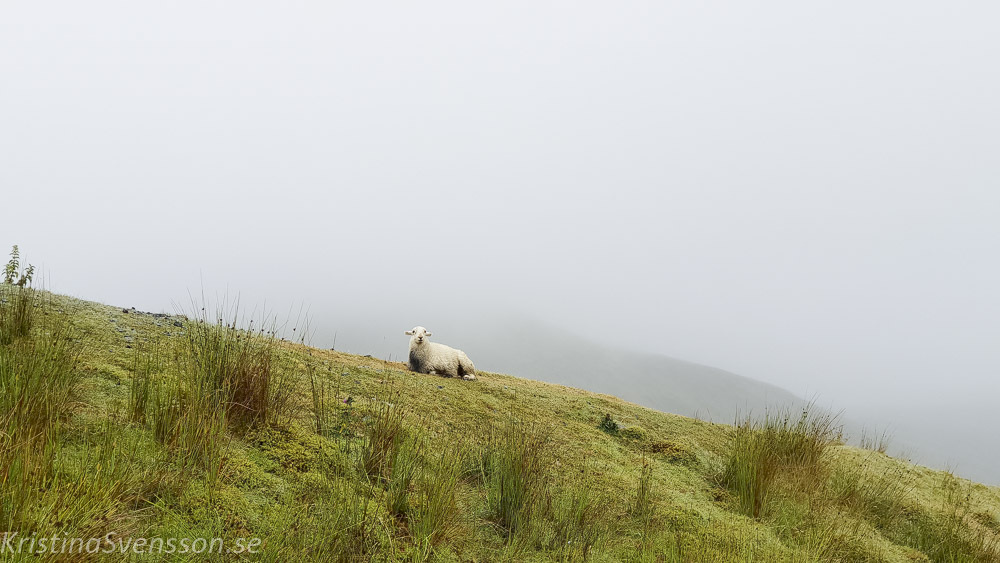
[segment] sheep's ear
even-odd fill
[[[407,331],[405,331],[404,335],[412,335],[415,333],[411,330]]]
[[[427,332],[426,331],[425,336],[432,336],[432,333],[431,332]]]

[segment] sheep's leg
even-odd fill
[[[470,369],[461,361],[459,361],[457,372],[457,375],[461,377],[464,380],[476,380],[474,369]]]

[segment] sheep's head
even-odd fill
[[[422,344],[426,338],[432,335],[432,333],[427,331],[424,327],[420,326],[415,326],[412,330],[404,332],[407,335],[411,335],[411,342],[415,342],[417,344]]]

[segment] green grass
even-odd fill
[[[538,425],[523,422],[512,411],[499,421],[494,423],[484,441],[484,446],[480,454],[480,474],[485,491],[488,516],[505,534],[513,533],[523,527],[533,503],[546,485],[549,441],[548,430]]]
[[[276,323],[266,317],[261,321],[250,320],[244,330],[238,306],[229,309],[224,304],[219,307],[214,318],[209,318],[204,307],[200,307],[201,314],[185,325],[187,332],[184,367],[190,392],[224,409],[228,421],[242,425],[277,422],[287,411],[292,392],[285,380],[291,374],[275,368],[275,356],[280,342],[275,327]]]
[[[32,510],[55,477],[57,448],[65,438],[63,416],[71,399],[71,392],[79,376],[76,367],[77,348],[73,342],[70,329],[63,320],[52,318],[36,328],[36,334],[12,335],[11,341],[0,345],[0,527],[15,531],[33,522]],[[0,310],[19,306],[15,300],[0,304]]]
[[[372,478],[387,480],[391,475],[396,460],[404,446],[406,439],[406,428],[404,424],[404,412],[401,406],[397,403],[377,399],[369,410],[368,416],[371,420],[366,436],[361,463],[362,468],[367,475]]]
[[[820,461],[827,447],[839,440],[839,432],[835,425],[835,417],[827,414],[817,414],[811,405],[804,408],[796,419],[786,410],[766,413],[763,419],[746,418],[736,425],[725,460],[725,467],[720,480],[736,497],[740,509],[749,516],[760,517],[766,508],[776,480],[782,473],[791,474],[805,481],[805,486],[813,486],[822,468]]]
[[[162,371],[162,360],[157,347],[147,348],[144,344],[134,348],[128,410],[128,414],[132,422],[146,425],[150,401],[154,387],[154,377]]]
[[[210,319],[154,316],[40,292],[33,294],[28,328],[0,345],[0,528],[38,534],[206,537],[261,538],[261,552],[248,560],[413,561],[996,561],[1000,528],[1000,491],[888,457],[876,441],[871,451],[842,444],[834,419],[815,412],[776,412],[729,427],[645,409],[609,396],[486,372],[475,383],[407,372],[403,365],[285,342],[270,329],[252,328],[231,313]],[[232,557],[213,555],[202,559],[228,562]],[[132,560],[155,561],[158,557],[134,555]]]
[[[19,286],[8,284],[0,284],[0,345],[8,345],[20,338],[26,337],[30,332],[35,320],[35,310],[41,306],[39,292],[29,287]]]
[[[913,518],[901,519],[890,523],[887,531],[892,537],[925,553],[934,561],[961,562],[982,562],[997,561],[1000,556],[1000,543],[995,528],[991,529],[973,518],[973,488],[969,483],[964,483],[949,473],[943,473],[940,488],[943,493],[939,500],[939,513],[920,513]]]
[[[652,502],[653,472],[652,461],[644,457],[642,462],[641,471],[636,488],[635,497],[631,507],[631,514],[642,523],[643,528],[647,528],[655,507]]]
[[[452,445],[444,448],[424,465],[418,478],[418,489],[416,505],[408,514],[408,527],[414,544],[416,559],[426,559],[434,552],[434,548],[443,543],[451,534],[459,529],[460,514],[458,500],[459,483],[462,473],[463,461],[460,445]]]
[[[604,504],[599,493],[573,480],[564,477],[554,483],[543,488],[527,522],[529,531],[525,534],[528,538],[528,547],[541,548],[557,560],[571,561],[588,559],[597,546],[602,545],[609,530],[614,524],[601,513]]]

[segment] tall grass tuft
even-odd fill
[[[57,326],[45,330],[34,338],[0,346],[0,420],[6,423],[4,435],[23,444],[44,440],[49,432],[56,429],[77,377],[74,371],[77,351],[63,326]]]
[[[600,516],[600,509],[589,488],[580,483],[568,483],[554,490],[546,490],[544,496],[545,500],[542,512],[551,527],[553,533],[551,546],[557,554],[560,560],[569,561],[586,560],[600,540],[604,529]]]
[[[421,464],[424,450],[424,441],[420,433],[411,428],[407,428],[404,423],[405,415],[403,408],[398,402],[401,397],[397,394],[391,402],[378,400],[374,402],[370,412],[371,422],[366,435],[360,458],[360,467],[369,478],[386,485],[386,507],[390,514],[402,516],[408,512],[411,486]]]
[[[279,342],[273,322],[256,326],[252,319],[245,330],[239,327],[239,309],[237,305],[230,312],[221,306],[213,323],[204,312],[199,320],[188,324],[187,337],[188,383],[196,394],[224,406],[229,422],[242,425],[273,422],[287,409],[291,388],[283,378],[283,373],[276,368],[275,356]]]
[[[49,316],[51,320],[28,336],[0,345],[0,529],[19,529],[18,524],[23,521],[24,512],[36,499],[42,486],[52,475],[53,462],[62,432],[62,421],[68,410],[72,391],[78,377],[75,369],[77,350],[64,322]]]
[[[891,541],[917,549],[934,561],[961,562],[990,562],[1000,560],[1000,540],[994,531],[976,524],[972,504],[972,484],[964,482],[946,472],[931,498],[941,499],[940,505],[929,511],[911,501],[912,480],[902,466],[874,462],[878,457],[871,453],[864,461],[838,467],[831,474],[828,490],[837,504],[872,525]]]
[[[38,295],[31,285],[35,267],[29,264],[26,269],[21,267],[19,250],[16,245],[12,248],[10,261],[4,267],[2,284],[0,282],[0,345],[8,345],[16,339],[25,337],[29,334],[34,323],[35,309],[40,305]]]
[[[203,469],[210,484],[214,484],[222,473],[226,459],[225,452],[230,442],[226,431],[231,427],[245,428],[251,425],[274,423],[288,411],[290,398],[295,389],[284,380],[285,372],[276,368],[279,340],[273,327],[259,328],[251,321],[245,329],[238,327],[238,306],[227,312],[223,306],[213,323],[203,313],[196,321],[187,321],[185,342],[176,354],[175,377],[154,378],[153,374],[163,369],[159,350],[154,346],[137,348],[134,359],[129,411],[132,420],[146,423],[159,441],[180,454],[183,467]]]
[[[317,375],[313,366],[310,363],[307,367],[307,374],[309,378],[313,412],[314,427],[317,434],[321,436],[327,436],[333,425],[330,417],[328,401],[328,391],[327,387]],[[338,396],[334,393],[334,397]]]
[[[393,452],[386,485],[387,495],[387,508],[390,513],[397,516],[403,516],[410,510],[409,497],[412,484],[422,461],[424,443],[419,434],[407,430],[396,444]]]
[[[150,394],[152,402],[147,413],[147,423],[151,428],[156,439],[161,443],[171,446],[178,446],[179,426],[183,419],[185,398],[181,392],[179,384],[174,380],[162,380],[150,383]],[[132,402],[137,400],[132,398]]]
[[[887,432],[883,430],[882,432],[863,430],[861,436],[859,443],[859,447],[879,453],[886,454],[890,445],[891,438]]]
[[[870,457],[859,463],[838,466],[832,471],[827,488],[836,504],[870,521],[878,528],[889,529],[909,512],[905,507],[906,499],[912,488],[906,475],[900,468],[893,466],[890,470],[881,465],[875,466]]]
[[[132,375],[128,408],[128,416],[134,422],[141,424],[146,424],[149,403],[153,388],[154,375],[162,371],[162,358],[156,344],[149,346],[140,343],[133,351],[132,368]]]
[[[816,414],[812,405],[807,405],[796,419],[787,411],[768,412],[761,421],[748,417],[737,423],[732,435],[729,449],[720,481],[733,492],[742,511],[749,516],[760,517],[770,496],[775,479],[782,470],[794,472],[798,479],[820,480],[820,460],[827,447],[841,438],[835,416],[824,413]]]
[[[771,491],[771,486],[778,470],[777,460],[764,433],[752,422],[748,421],[735,428],[721,482],[735,494],[740,508],[745,514],[755,517],[760,516]]]
[[[634,498],[629,509],[630,514],[634,520],[638,529],[640,552],[640,559],[644,561],[657,560],[674,561],[666,555],[674,555],[672,550],[676,549],[676,539],[670,531],[654,524],[655,508],[653,504],[653,461],[644,455]],[[659,551],[660,557],[656,556]]]
[[[0,284],[0,345],[8,345],[18,339],[28,336],[34,323],[36,309],[40,304],[40,297],[34,288],[7,284]]]
[[[375,483],[360,485],[338,477],[307,507],[282,507],[269,517],[270,529],[265,538],[263,552],[254,560],[279,562],[313,560],[319,558],[324,561],[347,563],[359,561],[371,561],[394,560],[378,555],[392,552],[391,544],[392,540],[391,530],[383,525],[378,503],[373,498],[378,496]]]
[[[540,492],[539,484],[544,478],[544,470],[546,466],[546,448],[550,440],[550,432],[534,424],[522,422],[511,412],[501,424],[494,424],[486,440],[480,460],[480,471],[486,492],[487,507],[490,517],[498,526],[509,534],[522,528],[530,508]]]
[[[652,499],[652,481],[653,467],[650,459],[644,457],[637,486],[636,494],[631,507],[631,513],[643,523],[645,528],[653,512]]]
[[[75,529],[81,537],[96,537],[107,533],[110,526],[117,534],[138,533],[138,511],[147,510],[151,500],[161,493],[161,486],[168,474],[162,450],[146,434],[104,418],[96,427],[86,428],[78,437],[81,442],[70,445],[63,444],[55,465],[56,481],[61,486],[49,488],[39,500],[37,516],[56,529],[60,527]]]
[[[978,563],[1000,561],[1000,540],[995,532],[971,523],[972,503],[971,484],[962,482],[950,473],[945,472],[938,489],[942,500],[939,514],[932,514],[919,512],[898,522],[894,529],[887,534],[895,540],[920,550],[934,561]]]
[[[366,435],[361,457],[361,467],[367,476],[383,480],[387,480],[390,476],[396,457],[405,438],[404,419],[404,413],[401,407],[394,402],[376,401],[370,414],[372,421]]]
[[[198,387],[189,385],[190,381],[183,372],[177,377],[169,377],[157,372],[164,368],[158,350],[154,348],[137,348],[133,362],[133,376],[128,406],[128,414],[132,420],[149,428],[155,440],[164,445],[172,454],[176,464],[188,471],[203,471],[208,485],[208,493],[212,494],[225,466],[226,456],[231,440],[227,433],[228,423],[225,405],[218,403],[213,395],[204,395]]]
[[[463,457],[458,446],[447,447],[423,466],[418,477],[417,498],[416,506],[408,513],[408,526],[414,542],[424,559],[430,556],[434,548],[457,527],[459,515],[457,500],[458,484],[462,473]]]

